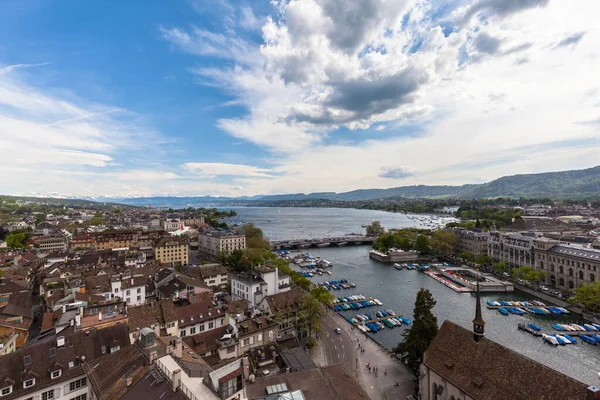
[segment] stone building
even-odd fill
[[[484,231],[467,230],[463,229],[460,229],[456,231],[459,240],[458,242],[459,252],[467,252],[473,254],[476,258],[480,255],[488,255],[488,245],[489,233]]]
[[[189,256],[189,247],[187,242],[181,238],[173,237],[165,237],[158,241],[155,247],[155,259],[161,263],[173,263],[188,264]]]
[[[494,230],[489,233],[488,246],[488,256],[497,261],[506,261],[511,267],[534,266],[534,241],[536,237],[535,233],[505,233]]]
[[[573,289],[578,287],[585,283],[597,281],[600,270],[600,249],[590,248],[574,245],[563,244],[556,240],[545,238],[539,238],[534,241],[535,261],[534,268],[545,271],[546,275],[545,280],[549,285],[562,289]]]
[[[211,256],[216,257],[220,254],[229,254],[235,250],[242,250],[246,249],[246,239],[243,233],[239,234],[234,232],[226,231],[211,231],[209,232],[199,233],[198,238],[198,246],[200,251]]]

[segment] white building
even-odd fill
[[[146,301],[146,295],[145,291],[146,285],[146,278],[141,276],[137,277],[128,278],[121,280],[119,276],[114,276],[111,280],[111,294],[113,294],[115,298],[118,297],[127,303],[128,306],[144,305]]]
[[[157,365],[164,374],[175,390],[179,389],[182,394],[189,400],[195,400],[199,399],[206,400],[228,400],[232,399],[243,400],[247,399],[245,392],[244,381],[244,367],[241,359],[233,362],[221,368],[211,372],[206,378],[202,377],[193,377],[187,374],[185,370],[177,363],[173,357],[169,354],[157,360]]]
[[[162,221],[162,228],[168,232],[171,232],[176,231],[180,229],[183,229],[185,223],[178,218],[169,218],[167,219]]]
[[[233,300],[245,300],[255,307],[267,296],[289,291],[290,287],[290,277],[279,273],[277,268],[266,266],[257,266],[253,271],[230,275],[231,287],[231,292]]]

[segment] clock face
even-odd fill
[[[483,333],[483,328],[484,330],[483,326],[479,325],[475,325],[474,327],[474,331],[477,333]]]

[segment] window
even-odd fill
[[[243,340],[243,346],[248,346],[250,344],[250,340],[251,339],[247,338]]]
[[[41,400],[50,400],[55,398],[54,394],[54,390],[48,390],[50,391],[43,392],[41,396]]]
[[[231,346],[227,348],[227,354],[233,353],[235,350],[235,346]]]
[[[12,393],[12,385],[7,387],[6,387],[1,390],[0,393],[1,396],[4,396],[9,394]]]
[[[61,376],[62,370],[58,369],[60,370],[53,371],[51,374],[51,378],[54,379]]]
[[[185,337],[186,335],[186,330],[181,330],[180,333],[180,337]]]
[[[69,385],[69,391],[71,392],[73,391],[81,388],[87,386],[87,381],[86,377],[84,377],[80,379],[72,382]]]
[[[205,328],[204,324],[200,324],[202,325],[199,325],[199,332],[203,332],[205,329]]]
[[[196,327],[192,327],[190,330],[190,335],[194,335],[196,332]]]
[[[140,302],[141,300],[141,296],[137,296],[137,301]]]
[[[117,289],[116,287],[114,290],[114,293],[118,293],[119,291],[118,287]]]
[[[234,377],[236,378],[231,379],[226,382],[222,383],[222,388],[223,398],[226,398],[232,396],[236,391],[237,386],[236,382],[238,377]]]
[[[137,292],[138,294],[141,293],[141,288],[137,288]]]
[[[35,379],[28,379],[23,382],[23,387],[26,388],[32,387],[35,383]]]
[[[126,293],[127,296],[131,295],[130,294],[130,290],[127,290]]]
[[[85,394],[82,394],[71,399],[69,400],[87,400],[87,393],[83,393]]]
[[[212,321],[208,323],[208,329],[213,329],[214,327],[214,322]]]

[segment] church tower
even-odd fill
[[[479,272],[477,269],[476,297],[476,313],[475,317],[473,321],[473,331],[474,335],[473,337],[476,342],[479,342],[484,336],[484,330],[485,322],[482,317],[481,308],[479,284]]]

